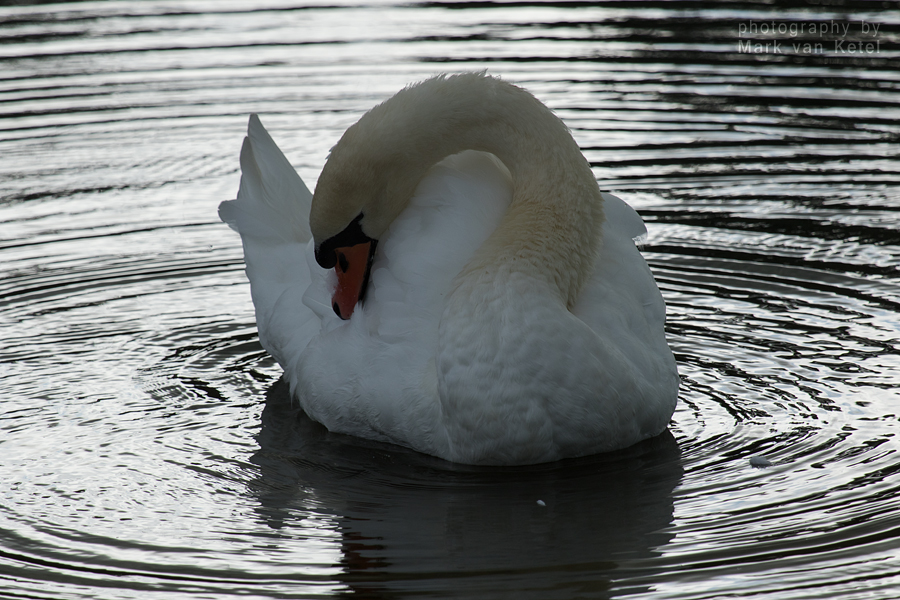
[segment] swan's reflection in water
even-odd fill
[[[672,537],[666,530],[673,520],[673,492],[683,475],[678,445],[670,432],[618,453],[528,467],[494,468],[460,466],[393,446],[332,434],[291,404],[286,385],[279,381],[268,390],[259,439],[260,449],[251,459],[262,470],[250,489],[259,501],[258,513],[267,525],[287,537],[302,536],[310,518],[330,520],[340,537],[341,581],[351,590],[369,597],[391,597],[408,593],[457,596],[535,598],[607,597],[621,562],[654,556]]]

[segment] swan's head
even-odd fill
[[[316,260],[323,268],[337,270],[338,284],[333,301],[334,310],[342,319],[349,319],[357,303],[363,299],[377,242],[407,205],[423,175],[441,156],[433,141],[425,147],[421,127],[411,126],[417,120],[404,108],[414,100],[406,97],[413,88],[409,88],[388,101],[374,108],[348,129],[332,150],[318,181],[311,206],[310,227],[314,239]]]

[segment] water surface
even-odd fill
[[[320,596],[538,598],[894,598],[900,595],[900,465],[896,435],[900,426],[900,159],[900,8],[856,1],[851,8],[789,3],[559,2],[364,3],[135,0],[0,6],[0,481],[0,596],[15,598],[306,598]],[[256,111],[311,188],[331,145],[363,112],[409,83],[439,72],[483,69],[528,88],[567,121],[602,186],[638,208],[651,232],[644,251],[668,304],[668,333],[683,379],[679,406],[667,435],[619,453],[526,468],[482,469],[456,466],[400,449],[330,434],[292,407],[277,366],[258,344],[239,238],[216,219],[216,206],[236,193],[239,176],[237,157],[249,113]],[[838,52],[838,45],[877,43],[877,52]],[[749,43],[780,42],[780,51],[745,52]]]

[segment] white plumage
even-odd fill
[[[540,173],[542,157],[523,167],[521,155],[536,144],[505,156],[495,131],[489,142],[470,145],[495,154],[471,150],[450,155],[421,175],[411,168],[415,191],[410,199],[400,198],[399,215],[381,232],[365,300],[345,322],[331,310],[335,273],[317,266],[308,216],[314,201],[312,196],[254,114],[241,153],[242,178],[238,199],[221,204],[220,217],[241,234],[261,343],[282,365],[293,393],[309,416],[335,431],[399,444],[454,461],[484,464],[528,464],[622,448],[662,432],[674,410],[679,382],[675,362],[664,335],[665,305],[649,270],[633,241],[647,235],[641,218],[622,200],[598,191],[587,167],[579,163],[563,173]],[[476,98],[469,111],[486,102],[510,102],[509,114],[522,102],[542,119],[557,119],[527,93],[490,77],[467,75],[435,79],[408,89],[370,113],[336,146],[331,159],[344,173],[332,168],[327,177],[355,177],[347,169],[360,159],[360,149],[342,150],[342,145],[367,143],[365,120],[378,118],[377,129],[402,139],[417,97],[434,101],[434,86],[451,86],[457,102],[469,102],[465,95],[488,94],[490,99]],[[548,121],[550,162],[584,160],[565,130]],[[348,208],[341,224],[332,215],[318,220],[337,231],[356,215],[358,208]],[[554,225],[554,212],[577,211],[577,226]],[[545,210],[543,186],[568,187],[552,193],[561,198]],[[393,129],[391,102],[404,108]],[[362,207],[367,219],[381,210],[377,203]],[[568,262],[572,252],[555,248],[587,248]],[[428,123],[422,123],[416,135],[428,136]],[[403,170],[392,164],[392,178]]]

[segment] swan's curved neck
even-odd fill
[[[509,168],[514,186],[511,206],[497,230],[477,252],[463,273],[482,270],[493,271],[514,264],[558,289],[566,305],[572,306],[594,259],[599,242],[596,234],[603,219],[601,195],[587,162],[564,123],[528,92],[497,79],[473,73],[432,79],[402,91],[368,113],[348,131],[333,151],[319,181],[315,195],[332,195],[331,201],[345,204],[353,194],[373,196],[372,200],[357,200],[367,234],[377,238],[407,204],[417,185],[430,167],[447,156],[465,150],[480,150],[495,154]],[[325,220],[315,201],[311,221],[315,234],[317,218]],[[358,181],[341,183],[340,172],[353,172]]]
[[[428,162],[465,149],[473,149],[492,152],[510,169],[514,188],[510,208],[496,231],[476,253],[463,273],[492,272],[508,267],[528,271],[530,276],[541,278],[558,290],[565,303],[571,307],[593,262],[599,241],[597,234],[603,219],[601,195],[589,165],[565,125],[545,106],[526,91],[495,79],[481,77],[471,82],[488,88],[478,93],[449,95],[443,110],[454,118],[442,120],[438,114],[432,121],[437,131],[420,131],[423,138],[444,140],[428,158]]]

